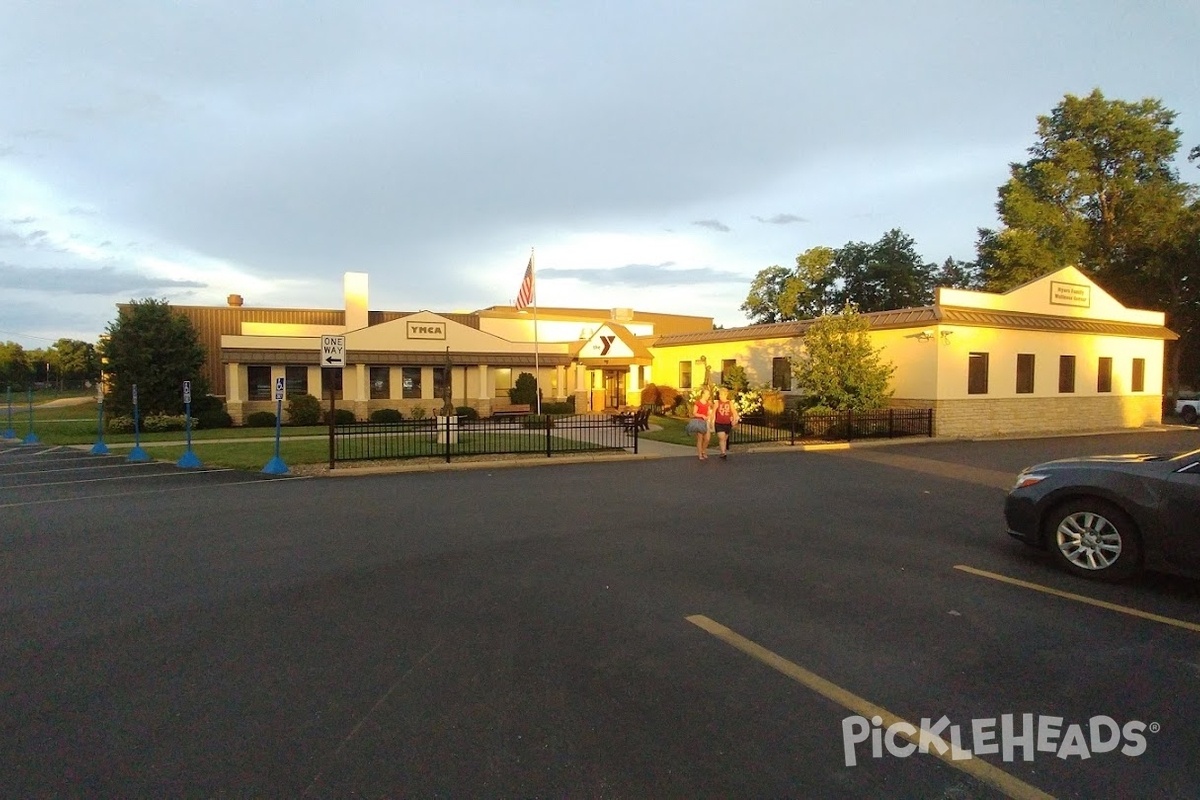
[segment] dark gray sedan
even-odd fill
[[[1120,580],[1146,569],[1200,577],[1200,449],[1181,454],[1096,456],[1057,460],[1023,469],[1005,501],[1005,517],[1009,533],[1029,544],[1049,550],[1060,564],[1073,573],[1089,578]]]

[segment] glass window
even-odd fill
[[[271,374],[271,366],[253,365],[247,367],[248,400],[271,400],[273,396]]]
[[[791,366],[789,357],[774,357],[772,360],[772,388],[785,391],[791,390]]]
[[[679,389],[692,389],[692,364],[689,360],[679,363]]]
[[[1059,393],[1073,393],[1075,390],[1075,379],[1076,357],[1072,355],[1060,355],[1059,378]]]
[[[969,354],[968,385],[968,394],[988,394],[988,371],[989,353],[973,352]]]
[[[1145,358],[1134,358],[1132,364],[1132,391],[1137,392],[1143,392],[1145,389]]]
[[[339,367],[335,368],[322,368],[322,386],[324,393],[333,390],[339,397],[343,387],[343,369]]]
[[[1108,393],[1112,391],[1112,363],[1113,361],[1111,357],[1100,357],[1098,365],[1097,384],[1097,393]]]
[[[388,399],[390,396],[390,368],[385,366],[373,366],[369,368],[370,396],[371,399]]]
[[[308,368],[305,366],[287,366],[285,369],[285,389],[287,397],[303,395],[308,394]]]
[[[494,382],[494,397],[507,397],[508,390],[512,388],[512,368],[495,368],[492,370]]]
[[[1034,378],[1035,372],[1035,354],[1017,354],[1017,361],[1016,386],[1016,393],[1033,393],[1035,384]]]
[[[421,390],[421,367],[402,367],[402,397],[405,399],[419,399],[422,397]]]

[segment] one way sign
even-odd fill
[[[323,335],[321,345],[321,366],[326,367],[345,367],[345,335]]]

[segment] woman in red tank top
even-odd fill
[[[708,389],[703,389],[694,404],[691,419],[687,426],[687,431],[695,436],[698,455],[699,460],[707,459],[706,451],[708,447],[710,437],[709,428],[713,418],[713,409],[710,400],[710,393]]]
[[[739,416],[736,408],[730,397],[730,390],[726,387],[721,387],[718,391],[718,399],[713,407],[714,427],[718,437],[720,450],[720,458],[727,459],[728,443],[733,427],[739,422]]]

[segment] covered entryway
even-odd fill
[[[626,405],[626,389],[628,374],[627,369],[604,369],[603,374],[604,396],[605,408],[608,409],[621,407]]]

